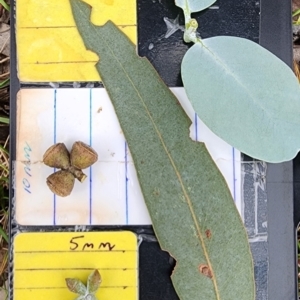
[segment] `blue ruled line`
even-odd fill
[[[91,226],[92,222],[92,167],[91,165],[89,172],[89,184],[90,182],[89,191],[89,223]],[[90,117],[89,115],[90,122],[89,126],[90,128],[90,138],[89,143],[92,148],[92,89],[90,89]]]
[[[233,168],[233,194],[234,202],[236,202],[236,181],[235,166],[235,148],[232,148],[232,152]]]
[[[126,225],[128,225],[128,158],[127,149],[128,151],[127,146],[127,142],[125,142],[125,193],[126,209]]]
[[[57,138],[56,136],[57,130],[56,126],[57,118],[57,91],[55,88],[54,93],[54,144],[58,143],[57,142]],[[53,225],[56,225],[56,196],[57,195],[53,194]],[[54,168],[54,172],[56,172],[56,168]]]

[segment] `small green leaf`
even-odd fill
[[[0,228],[0,236],[2,236],[7,243],[9,243],[9,239],[7,234],[3,229],[1,225]]]
[[[207,8],[213,4],[217,0],[175,0],[175,5],[183,9],[183,11],[188,11],[186,12],[191,13],[201,11]]]
[[[269,162],[280,162],[292,159],[298,152],[300,148],[300,85],[292,70],[283,62],[270,52],[253,42],[242,38],[221,36],[205,39],[191,47],[185,55],[182,64],[182,79],[189,99],[200,118],[213,132],[240,151],[258,159]]]
[[[9,86],[10,82],[10,78],[8,78],[6,79],[1,82],[0,83],[0,88],[5,88],[3,87]]]
[[[99,289],[101,282],[101,278],[100,274],[98,270],[94,270],[89,276],[87,282],[87,291],[88,293],[93,294]]]
[[[66,283],[68,288],[71,292],[76,293],[80,295],[86,295],[87,291],[86,287],[85,286],[79,279],[71,278],[66,278]]]
[[[8,11],[10,11],[10,6],[4,1],[6,0],[0,0],[0,4]]]
[[[73,15],[79,31],[87,48],[97,53],[101,59],[96,65],[113,104],[130,149],[146,204],[152,220],[153,226],[161,247],[172,255],[177,261],[172,277],[173,284],[181,300],[203,299],[208,300],[233,300],[238,296],[239,300],[253,300],[255,296],[253,265],[246,232],[240,217],[225,181],[209,154],[204,144],[193,142],[189,137],[190,121],[172,93],[159,77],[152,65],[145,59],[138,58],[136,48],[122,32],[111,21],[100,27],[90,24],[91,7],[79,0],[71,0]]]
[[[300,15],[300,9],[297,9],[292,12],[292,17],[294,17]]]
[[[7,124],[9,124],[9,118],[5,117],[0,117],[0,122]]]

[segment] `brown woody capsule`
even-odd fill
[[[98,155],[93,148],[92,148],[88,145],[82,142],[78,141],[73,144],[70,155],[71,163],[71,165],[79,169],[84,169],[91,166],[93,164],[98,160]]]
[[[56,168],[67,169],[70,165],[70,156],[68,151],[64,143],[57,143],[49,148],[45,153],[43,157],[43,162],[48,166]]]
[[[64,170],[60,170],[48,176],[47,181],[46,181],[48,186],[52,192],[59,196],[64,197],[69,196],[74,186],[74,184],[75,178],[73,174],[69,172]]]

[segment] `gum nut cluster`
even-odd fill
[[[82,169],[86,169],[95,163],[98,159],[98,155],[94,149],[88,145],[80,141],[74,143],[70,152],[68,150],[64,143],[58,143],[52,146],[47,150],[43,156],[43,160],[44,164],[50,167],[60,169],[62,169],[52,174],[47,178],[46,182],[51,191],[57,195],[63,197],[70,195],[74,187],[75,177],[81,182],[83,182],[87,176],[82,172]]]

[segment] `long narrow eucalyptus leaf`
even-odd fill
[[[78,0],[71,0],[73,14],[79,31],[87,48],[97,53],[100,58],[97,68],[108,92],[129,145],[145,200],[152,220],[155,232],[162,248],[170,253],[177,261],[172,277],[173,284],[181,300],[230,300],[234,299],[245,300],[254,300],[253,264],[246,233],[225,181],[210,156],[204,144],[193,142],[189,137],[190,121],[176,99],[148,61],[137,56],[135,47],[121,31],[110,21],[100,28],[90,23],[91,8],[86,4]]]

